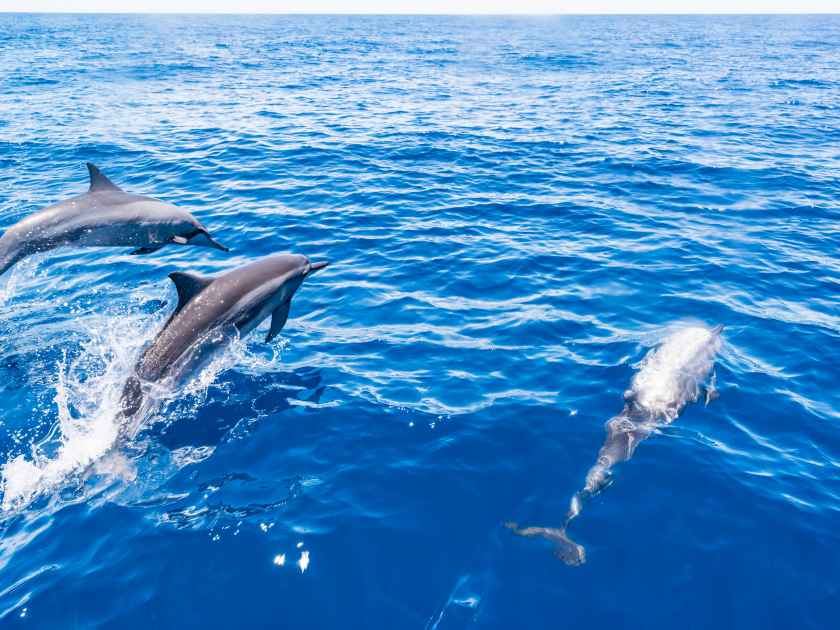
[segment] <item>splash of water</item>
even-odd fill
[[[42,256],[36,255],[25,259],[7,271],[3,275],[3,282],[0,282],[0,305],[5,305],[13,300],[16,296],[18,292],[18,287],[21,283],[25,283],[33,278],[37,273]]]
[[[20,454],[4,464],[1,469],[3,498],[0,507],[5,510],[23,507],[37,496],[61,483],[74,473],[85,469],[109,451],[115,443],[118,428],[116,420],[122,384],[138,350],[150,334],[137,334],[138,329],[143,331],[143,323],[139,318],[122,317],[107,320],[104,326],[92,326],[90,338],[83,344],[81,353],[70,361],[65,357],[58,363],[54,399],[58,420],[46,436],[30,446],[30,454]]]
[[[120,399],[123,387],[143,346],[153,337],[160,325],[158,319],[145,316],[122,316],[99,319],[90,326],[90,338],[82,345],[82,352],[72,360],[65,358],[58,363],[54,398],[57,420],[47,435],[29,446],[29,452],[19,454],[0,467],[2,498],[0,509],[7,512],[24,508],[36,498],[63,487],[80,474],[93,468],[97,474],[131,480],[135,472],[131,461],[116,452],[120,426]],[[144,426],[159,422],[170,422],[195,409],[203,402],[208,390],[222,373],[235,365],[246,370],[264,371],[276,365],[281,345],[272,345],[269,354],[253,354],[239,337],[235,336],[223,351],[216,354],[196,373],[180,385],[164,384],[155,388],[155,399],[144,417]],[[167,405],[177,399],[182,401],[186,395],[190,403],[169,409]],[[182,465],[189,463],[188,457]]]

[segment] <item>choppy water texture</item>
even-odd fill
[[[0,227],[86,188],[85,160],[126,188],[190,208],[233,253],[172,248],[140,258],[118,249],[57,251],[25,261],[0,280],[0,453],[5,491],[0,533],[0,626],[41,628],[214,627],[406,628],[626,627],[630,628],[823,628],[835,625],[840,603],[840,420],[839,355],[840,19],[827,17],[617,18],[44,17],[0,15]],[[165,274],[182,268],[214,273],[279,250],[334,262],[299,291],[282,337],[267,345],[259,333],[241,341],[160,411],[157,422],[130,448],[108,453],[115,397],[137,354],[173,308],[175,293]],[[716,369],[720,400],[689,405],[674,423],[647,439],[574,524],[575,539],[587,549],[587,564],[572,569],[558,561],[545,541],[515,537],[503,523],[559,526],[642,359],[673,327],[689,321],[727,326]]]

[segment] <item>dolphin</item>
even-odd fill
[[[205,365],[214,354],[225,346],[236,336],[243,337],[254,329],[265,319],[271,316],[271,325],[265,341],[270,341],[281,331],[287,320],[293,296],[306,277],[328,265],[327,261],[312,263],[303,255],[279,254],[269,256],[215,277],[183,272],[174,272],[169,275],[177,290],[178,302],[174,311],[152,342],[142,353],[124,387],[121,399],[121,435],[125,438],[132,438],[140,429],[147,406],[153,399],[148,394],[159,386],[177,386]]]
[[[24,257],[65,245],[88,246],[118,246],[135,247],[131,254],[144,254],[151,253],[170,243],[211,247],[225,251],[229,250],[213,239],[206,228],[188,212],[168,203],[149,197],[125,192],[113,183],[93,164],[87,163],[90,179],[90,186],[88,192],[50,206],[23,219],[8,229],[0,238],[0,275]]]
[[[621,412],[606,423],[607,438],[599,451],[595,464],[588,470],[583,488],[574,495],[562,527],[520,527],[512,522],[505,525],[517,535],[528,537],[542,537],[555,543],[555,555],[572,567],[582,564],[586,561],[585,548],[570,539],[566,533],[569,523],[580,513],[583,500],[598,493],[610,484],[613,466],[630,459],[639,443],[651,435],[658,427],[672,423],[689,403],[697,401],[701,393],[705,388],[707,404],[716,397],[714,367],[715,358],[722,345],[721,334],[723,326],[719,325],[712,329],[700,326],[690,326],[676,331],[646,355],[624,396],[625,404]]]

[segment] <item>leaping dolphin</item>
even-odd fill
[[[713,372],[715,357],[721,346],[722,325],[712,329],[696,326],[681,329],[672,334],[659,346],[646,355],[624,396],[625,406],[621,413],[606,422],[607,438],[599,451],[596,463],[589,469],[583,488],[574,495],[562,527],[533,527],[519,528],[516,523],[506,523],[507,527],[520,536],[545,538],[555,543],[555,554],[568,565],[579,565],[585,563],[585,549],[571,540],[565,532],[569,524],[580,512],[583,500],[598,493],[609,485],[613,466],[630,459],[639,443],[648,437],[660,426],[669,424],[676,419],[688,403],[696,401],[705,385],[707,403],[715,396]]]
[[[121,437],[132,438],[140,428],[145,416],[146,405],[154,402],[149,393],[161,384],[178,385],[207,362],[214,353],[227,345],[235,335],[244,337],[270,315],[272,319],[266,341],[272,340],[281,330],[287,321],[292,297],[307,276],[327,266],[327,262],[311,263],[304,255],[280,254],[269,256],[216,277],[207,277],[192,273],[176,272],[168,274],[175,284],[179,301],[173,313],[152,342],[143,352],[124,387],[121,402],[122,410]]]
[[[125,192],[114,184],[91,163],[87,163],[90,177],[90,186],[88,192],[50,206],[23,219],[8,229],[0,238],[0,275],[24,257],[64,245],[89,246],[124,246],[135,247],[131,254],[145,254],[153,252],[170,243],[212,247],[225,251],[229,250],[213,239],[206,228],[188,212],[168,203],[149,197]]]

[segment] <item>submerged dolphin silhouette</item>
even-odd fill
[[[272,340],[286,324],[293,295],[306,277],[327,266],[327,262],[310,263],[306,256],[287,254],[269,256],[216,277],[207,277],[192,273],[174,272],[169,275],[175,284],[178,295],[178,306],[150,345],[144,350],[135,367],[135,372],[124,385],[121,403],[124,420],[121,431],[123,437],[133,437],[139,429],[145,415],[142,411],[149,390],[162,382],[178,385],[207,362],[215,352],[223,347],[236,335],[245,336],[271,314],[272,319],[266,341]]]
[[[91,246],[129,246],[137,248],[131,254],[144,254],[153,252],[170,243],[212,247],[225,251],[229,250],[211,238],[207,229],[188,212],[168,203],[149,197],[125,192],[115,185],[92,164],[88,163],[90,186],[88,192],[50,206],[23,219],[8,229],[0,238],[0,275],[24,257],[64,245]]]
[[[584,487],[572,497],[563,527],[533,527],[519,528],[516,523],[506,523],[507,527],[520,536],[545,538],[555,543],[555,554],[568,565],[579,565],[585,563],[585,549],[567,536],[566,530],[570,522],[580,513],[583,500],[601,491],[610,484],[613,465],[630,459],[639,443],[651,435],[658,427],[673,422],[688,403],[696,401],[711,372],[712,376],[706,390],[706,403],[715,397],[713,368],[716,355],[721,346],[722,324],[710,330],[704,327],[694,326],[678,330],[645,356],[629,390],[625,392],[625,406],[621,413],[606,422],[607,437],[599,452],[596,462],[587,473]]]

